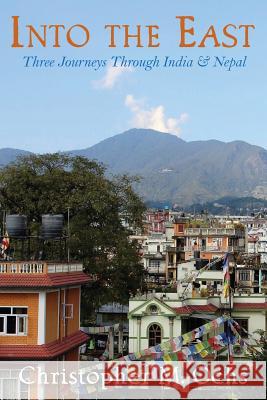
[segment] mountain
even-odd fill
[[[194,203],[211,202],[226,196],[237,197],[249,196],[267,198],[267,151],[260,147],[252,145],[242,141],[235,141],[227,143],[215,140],[187,142],[173,135],[145,129],[133,129],[109,138],[87,149],[70,151],[71,154],[83,156],[103,162],[112,174],[125,173],[141,176],[141,182],[136,185],[136,189],[143,197],[147,201],[164,204],[177,204],[181,206],[187,206]],[[2,149],[0,153],[0,164],[4,165],[13,160],[18,154],[25,153],[18,150]]]
[[[25,156],[29,154],[30,154],[30,152],[22,150],[10,148],[3,148],[1,149],[0,150],[0,167],[4,166],[10,163],[15,161],[19,156]]]
[[[206,211],[211,214],[216,215],[258,215],[265,214],[267,210],[267,200],[259,198],[251,197],[242,197],[240,198],[228,196],[229,197],[224,197],[212,202],[208,202],[200,204],[194,204],[186,208],[185,211],[198,214]]]
[[[242,141],[235,141],[227,143],[215,140],[187,142],[173,135],[145,129],[133,129],[105,140],[87,149],[73,151],[74,154],[96,159],[104,163],[114,173],[129,173],[143,177],[142,181],[135,187],[145,200],[164,203],[176,203],[183,206],[194,203],[201,203],[214,200],[226,196],[238,197],[249,196],[267,198],[267,151],[261,147],[252,145]]]

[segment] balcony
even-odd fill
[[[176,267],[175,268],[180,264],[178,263],[169,262],[168,265],[168,267],[172,268]]]
[[[227,251],[227,247],[220,246],[216,245],[212,245],[208,246],[203,246],[201,250],[202,251],[208,252],[217,251],[215,252],[221,251],[225,251],[225,252]]]
[[[258,253],[267,253],[267,245],[266,247],[264,246],[258,246]]]
[[[16,261],[9,261],[5,262],[0,262],[0,274],[45,274],[50,273],[73,272],[79,272],[83,271],[83,265],[80,263],[61,263],[30,261],[14,262]]]
[[[150,266],[148,266],[147,269],[146,269],[149,274],[165,274],[165,266],[156,267]]]
[[[198,235],[207,236],[233,236],[236,234],[236,230],[232,228],[186,228],[185,231],[185,235],[192,236],[200,236]]]
[[[213,245],[207,246],[209,245],[203,246],[199,246],[193,245],[195,246],[185,246],[171,247],[167,247],[167,252],[173,253],[176,252],[176,253],[183,252],[192,252],[196,251],[207,252],[225,252],[244,251],[245,247],[243,246],[220,246],[216,245],[212,246]]]
[[[176,247],[172,246],[167,246],[166,249],[167,252],[181,252],[186,251],[186,246],[180,246]]]
[[[143,255],[143,257],[149,259],[153,259],[158,260],[156,259],[164,260],[166,258],[166,254],[151,252],[145,252]]]

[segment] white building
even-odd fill
[[[223,272],[219,262],[210,269],[197,271],[194,261],[178,264],[178,282],[176,290],[168,289],[160,293],[151,293],[130,299],[129,306],[129,352],[137,352],[188,332],[225,313],[230,313],[243,329],[242,336],[246,337],[249,343],[253,344],[251,336],[255,330],[260,329],[267,330],[267,299],[266,292],[267,272],[264,267],[256,263],[249,265],[253,257],[244,258],[244,264],[230,267],[230,274],[233,288],[231,299],[223,297]],[[212,331],[212,336],[218,334]]]
[[[248,246],[248,253],[251,254],[260,254],[261,258],[261,263],[267,263],[267,226],[263,224],[259,227],[252,227],[248,232],[248,240],[247,238]]]
[[[182,301],[176,293],[153,293],[146,297],[142,296],[130,300],[129,307],[129,353],[137,352],[173,338],[190,331],[221,315],[222,310],[229,310],[229,305],[222,296],[216,296],[204,298],[188,298]],[[267,330],[266,322],[267,304],[265,295],[259,294],[255,295],[235,295],[232,299],[232,316],[244,329],[242,336],[247,337],[248,343],[253,344],[253,340],[250,336],[257,329]],[[219,332],[211,332],[210,337],[219,333]],[[204,340],[209,337],[207,335]]]
[[[167,248],[174,245],[173,232],[173,223],[166,223],[165,233],[157,232],[153,232],[145,237],[142,243],[142,260],[144,267],[148,274],[148,281],[152,283],[162,283],[166,281],[167,267],[166,262],[166,258]]]
[[[259,238],[258,241],[258,245],[257,250],[258,252],[261,256],[261,263],[267,263],[267,232],[266,230],[266,235]]]

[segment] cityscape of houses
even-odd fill
[[[243,328],[242,334],[252,346],[254,332],[258,329],[266,331],[266,318],[267,304],[266,300],[267,266],[266,262],[267,218],[242,216],[209,216],[204,218],[200,216],[189,216],[169,210],[147,211],[145,221],[146,235],[133,235],[132,239],[140,242],[140,252],[147,276],[148,293],[129,299],[129,352],[135,352],[147,348],[160,341],[168,340],[185,333],[203,324],[203,319],[208,321],[225,312],[230,314]],[[225,298],[223,294],[223,283],[224,279],[222,263],[225,254],[231,255],[230,268],[230,284],[231,290],[230,297]],[[238,351],[238,357],[245,356]],[[211,266],[206,269],[207,264]]]
[[[167,209],[161,210],[147,210],[144,215],[143,231],[133,231],[129,225],[129,240],[137,242],[141,262],[144,268],[144,282],[138,293],[130,297],[128,304],[111,303],[103,305],[95,311],[95,323],[80,320],[81,285],[87,285],[90,291],[91,277],[85,274],[82,263],[64,262],[49,262],[37,260],[21,261],[2,259],[0,263],[0,360],[77,360],[114,359],[141,352],[147,349],[185,334],[223,315],[230,316],[240,327],[240,337],[244,338],[248,346],[257,347],[255,330],[267,331],[267,216],[231,216],[191,215]],[[227,257],[229,285],[228,296],[224,293],[225,277],[224,264]],[[247,358],[245,350],[235,346],[232,356],[239,358]],[[204,335],[204,340],[223,331],[221,327]],[[216,357],[227,357],[227,349],[216,353]],[[8,245],[9,238],[5,237],[1,247]],[[15,233],[16,227],[10,226]],[[123,223],[127,226],[126,218]]]
[[[118,347],[119,339],[113,332],[117,354],[140,352],[145,349],[184,334],[223,314],[228,314],[238,323],[242,330],[241,335],[250,346],[256,346],[257,330],[266,331],[267,325],[267,265],[266,260],[267,218],[263,216],[198,216],[186,215],[180,212],[164,209],[166,210],[148,210],[144,217],[144,232],[132,232],[130,239],[138,242],[141,261],[145,270],[146,292],[129,298],[129,307],[124,307],[117,319],[119,305],[115,303],[105,307],[107,324],[101,319],[103,325],[111,326],[111,321],[123,324],[123,338],[127,345],[123,348]],[[227,253],[229,255],[230,283],[230,293],[228,297],[223,295],[224,275],[222,262]],[[239,359],[247,355],[236,345],[233,355]],[[104,308],[97,310],[97,315],[103,315]],[[224,357],[226,353],[222,351],[219,356]],[[114,347],[110,350],[114,356]]]

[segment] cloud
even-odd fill
[[[167,118],[165,114],[165,110],[163,104],[155,107],[147,107],[142,99],[135,99],[133,95],[128,94],[125,99],[125,105],[130,109],[133,114],[133,118],[132,123],[134,127],[139,128],[153,129],[162,132],[174,134],[180,137],[181,133],[181,125],[185,123],[188,120],[189,116],[186,112],[181,114],[176,118],[172,117]]]
[[[132,68],[120,67],[114,67],[110,64],[109,64],[106,69],[106,73],[102,79],[93,81],[93,84],[95,88],[102,89],[112,89],[118,81],[122,74],[126,72],[132,72]]]

